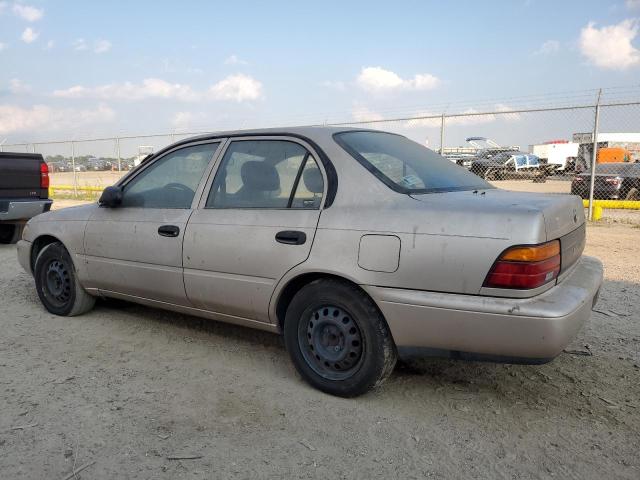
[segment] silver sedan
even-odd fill
[[[110,297],[284,334],[286,346],[300,375],[314,387],[337,396],[357,396],[380,384],[391,372],[398,357],[433,355],[514,362],[543,363],[556,357],[589,317],[602,281],[602,264],[596,259],[582,256],[585,240],[585,220],[581,200],[576,196],[520,193],[498,190],[482,179],[403,136],[378,131],[329,128],[292,128],[280,130],[237,131],[197,137],[175,143],[149,158],[102,194],[99,203],[41,214],[30,221],[18,246],[19,261],[34,277],[38,294],[46,310],[59,315],[77,315],[91,310],[97,297]]]

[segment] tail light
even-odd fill
[[[50,182],[49,175],[49,171],[47,163],[43,162],[40,165],[40,186],[42,189],[49,188]]]
[[[576,182],[583,182],[584,180],[584,178],[579,176],[577,176],[573,178],[573,181]]]
[[[559,239],[538,245],[512,247],[503,252],[494,264],[487,276],[484,283],[485,287],[509,289],[531,289],[536,288],[556,279],[560,271],[561,261]]]
[[[620,186],[622,182],[622,178],[620,177],[607,177],[605,180],[606,183],[615,186]]]

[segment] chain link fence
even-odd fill
[[[598,96],[591,101],[576,105],[548,105],[536,108],[515,108],[499,103],[480,111],[471,108],[457,112],[441,113],[415,113],[408,116],[384,119],[378,117],[350,122],[322,122],[331,125],[379,129],[402,134],[440,153],[451,161],[486,179],[499,188],[520,191],[579,195],[584,199],[590,218],[602,216],[602,208],[611,209],[640,210],[640,102]],[[206,132],[186,132],[165,134],[1,145],[3,151],[34,152],[41,153],[49,164],[53,197],[65,195],[80,198],[95,198],[102,188],[113,183],[147,156],[178,140]]]

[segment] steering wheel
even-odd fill
[[[169,189],[173,189],[181,191],[186,193],[193,194],[195,192],[188,187],[182,184],[175,182],[171,182],[173,183],[166,184],[164,188]]]

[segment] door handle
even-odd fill
[[[296,231],[281,231],[276,234],[275,238],[277,242],[285,244],[296,245],[303,245],[306,241],[306,235],[304,232]]]
[[[171,237],[176,237],[179,235],[180,231],[179,227],[172,225],[163,225],[158,228],[158,233],[160,236]]]

